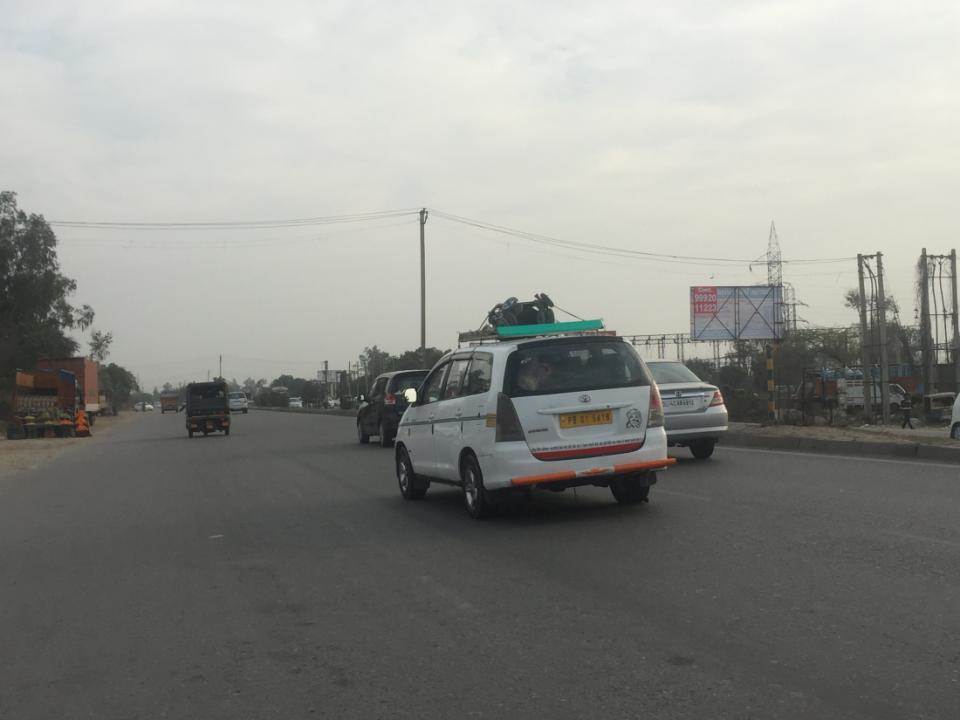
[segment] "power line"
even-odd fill
[[[430,210],[435,216],[450,221],[474,227],[491,232],[508,235],[540,244],[585,252],[623,257],[638,257],[659,262],[679,262],[693,264],[733,263],[750,265],[759,262],[755,259],[729,258],[702,256],[691,256],[647,251],[560,239],[555,237],[521,230],[461,216],[434,209]],[[783,260],[782,263],[800,264],[845,262],[855,260],[855,256],[845,257]]]
[[[236,248],[269,246],[274,247],[309,243],[336,238],[348,233],[385,229],[411,224],[413,219],[407,219],[400,222],[365,226],[338,230],[321,234],[312,234],[306,237],[280,238],[249,238],[237,240],[220,239],[206,240],[199,240],[192,238],[169,238],[161,241],[153,238],[145,240],[134,239],[129,237],[67,238],[61,240],[65,247],[76,245],[104,245],[127,249],[131,248],[142,249],[191,249],[200,247],[207,248]]]
[[[296,227],[368,221],[418,213],[420,209],[400,209],[328,216],[274,220],[245,221],[231,220],[209,221],[91,221],[69,220],[49,220],[48,224],[59,227],[110,229],[149,229],[166,230],[189,229],[205,230],[236,229],[260,229]]]

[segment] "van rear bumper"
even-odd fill
[[[507,442],[495,443],[490,454],[478,457],[482,469],[484,486],[489,490],[538,486],[550,489],[560,489],[581,485],[608,485],[611,480],[626,475],[633,475],[655,471],[673,465],[676,460],[669,458],[665,430],[661,427],[648,429],[642,447],[633,451],[600,456],[565,460],[539,460],[533,456],[526,442]]]

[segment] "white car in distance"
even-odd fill
[[[228,395],[228,401],[230,412],[239,412],[245,414],[248,412],[248,408],[249,402],[244,392],[230,392]]]

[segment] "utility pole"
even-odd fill
[[[923,248],[921,254],[921,290],[920,294],[921,304],[921,343],[922,365],[922,375],[925,395],[932,394],[935,382],[933,360],[930,344],[931,340],[931,333],[929,309],[929,266],[926,248]]]
[[[957,254],[955,248],[950,251],[951,280],[953,311],[953,357],[955,386],[955,390],[960,396],[960,306],[958,306]]]
[[[877,312],[879,327],[880,382],[881,412],[884,425],[891,421],[890,413],[889,390],[889,369],[887,353],[886,330],[886,304],[884,288],[884,279],[882,259],[882,254],[879,250],[876,254],[877,274]]]
[[[219,373],[218,377],[223,378],[222,367],[222,353],[219,357]]]
[[[861,358],[863,378],[864,418],[865,423],[871,423],[873,418],[872,397],[872,384],[869,379],[870,367],[870,359],[868,343],[868,335],[866,301],[864,278],[864,258],[863,254],[858,254],[859,296],[859,306],[861,338]]]
[[[419,213],[420,241],[420,318],[420,356],[422,365],[426,363],[426,320],[425,297],[425,224],[427,220],[428,212],[426,208],[422,208]]]

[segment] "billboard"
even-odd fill
[[[777,339],[782,337],[783,326],[782,315],[782,287],[771,285],[750,286],[695,286],[690,288],[691,340],[716,340],[725,341],[745,339]]]

